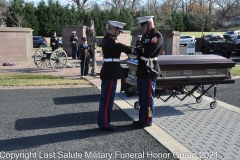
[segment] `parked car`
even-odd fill
[[[222,34],[206,34],[208,35],[204,35],[205,40],[206,39],[209,39],[216,40],[214,39],[219,40],[223,40],[224,38]]]
[[[235,43],[235,44],[239,44],[240,42],[240,34],[238,35],[236,35],[233,40]]]
[[[195,41],[195,37],[193,36],[187,35],[183,35],[179,37],[181,38],[180,39],[179,44],[182,45],[186,46],[189,41]]]
[[[232,40],[234,37],[235,36],[239,34],[240,34],[240,31],[238,30],[234,31],[228,31],[223,35],[226,40]]]
[[[47,47],[47,41],[44,37],[40,36],[33,36],[33,47],[36,48],[42,48]]]
[[[210,41],[220,41],[224,40],[224,39],[222,34],[207,34],[209,35],[205,35],[204,38]]]
[[[58,47],[62,47],[62,39],[63,38],[59,39],[58,46]]]

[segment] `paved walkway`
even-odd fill
[[[169,99],[166,103],[159,99],[155,98],[154,126],[144,129],[148,132],[173,153],[178,154],[180,159],[204,159],[233,160],[240,159],[240,109],[234,106],[218,101],[218,106],[214,109],[210,109],[209,103],[213,100],[205,96],[201,103],[196,103],[196,99],[191,96],[182,101],[175,98]],[[80,78],[80,68],[79,63],[75,60],[69,60],[72,64],[76,64],[76,68],[67,68],[60,72],[58,72],[48,69],[41,70],[36,67],[32,61],[27,64],[23,64],[14,66],[0,67],[1,72],[17,72],[53,75],[76,79]],[[119,81],[116,95],[115,102],[121,109],[133,119],[137,119],[138,115],[137,110],[133,109],[133,105],[137,100],[137,94],[127,98],[125,94],[120,92],[120,81]],[[93,83],[100,89],[101,82],[98,76],[86,76],[85,78]],[[102,62],[102,56],[97,52],[96,57],[97,65],[96,72],[99,73]],[[122,60],[127,58],[126,56],[122,56]]]

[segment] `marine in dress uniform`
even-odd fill
[[[116,90],[117,83],[117,79],[121,78],[120,70],[121,70],[120,62],[120,58],[121,52],[123,52],[127,54],[131,54],[132,52],[132,48],[121,43],[117,40],[117,36],[121,34],[122,30],[125,25],[126,24],[121,22],[115,21],[108,21],[107,28],[108,31],[104,37],[102,41],[102,49],[104,56],[104,62],[101,69],[100,73],[101,83],[101,97],[99,105],[98,118],[98,125],[101,130],[112,131],[116,130],[116,127],[110,124],[111,113]]]
[[[136,42],[135,47],[139,47],[141,44],[140,45],[141,41],[142,35],[138,35],[138,40]]]
[[[72,59],[77,59],[77,47],[78,37],[76,35],[76,31],[73,31],[72,34],[73,34],[70,38],[71,45],[72,49]]]
[[[86,37],[82,37],[83,43],[84,44],[79,45],[78,48],[78,58],[82,61],[80,62],[81,64],[81,76],[85,76],[88,75],[89,71],[89,68],[90,62],[92,59],[93,55],[92,51],[91,46],[87,44],[87,40]]]
[[[154,112],[154,97],[156,85],[156,78],[157,78],[160,71],[159,65],[157,59],[157,58],[160,53],[161,48],[163,43],[163,39],[161,33],[154,28],[153,17],[154,16],[144,16],[146,17],[142,17],[136,18],[139,20],[139,24],[144,32],[144,34],[142,37],[141,42],[141,46],[136,48],[135,52],[135,56],[136,54],[138,58],[138,63],[136,75],[137,77],[137,83],[139,99],[140,110],[139,111],[139,119],[138,121],[134,121],[133,124],[138,128],[142,128],[153,125],[152,124],[152,123]]]
[[[52,52],[57,49],[58,49],[58,44],[59,40],[58,36],[57,36],[55,31],[54,30],[53,34],[50,39],[50,45],[52,49]]]

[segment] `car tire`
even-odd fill
[[[221,56],[227,58],[228,56],[227,57],[228,53],[226,49],[223,49],[221,52]]]
[[[202,54],[208,54],[208,50],[205,48],[202,49]]]
[[[40,44],[39,47],[40,48],[44,48],[47,47],[43,44]]]

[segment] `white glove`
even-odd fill
[[[89,60],[92,61],[92,59]]]

